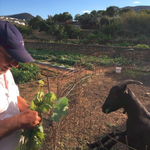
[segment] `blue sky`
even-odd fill
[[[27,12],[34,16],[39,15],[44,19],[45,19],[49,18],[46,16],[50,15],[54,16],[55,14],[59,14],[65,12],[69,12],[72,16],[73,17],[77,14],[83,15],[82,14],[85,12],[89,12],[93,10],[106,10],[106,8],[112,6],[116,6],[120,8],[127,6],[137,6],[141,5],[150,6],[150,0],[138,0],[140,1],[132,0],[108,0],[0,0],[0,16],[6,15],[10,15]]]

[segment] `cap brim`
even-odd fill
[[[25,63],[34,61],[34,60],[31,56],[25,49],[19,50],[11,49],[7,49],[7,51],[12,57],[13,58],[19,62]]]

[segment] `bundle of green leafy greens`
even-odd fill
[[[38,112],[42,121],[42,115],[41,115],[44,111],[48,112],[48,111],[52,110],[52,116],[51,114],[50,120],[52,120],[58,122],[64,116],[68,114],[68,99],[65,97],[63,97],[59,99],[57,99],[56,95],[53,93],[52,92],[48,93],[45,94],[43,91],[43,87],[44,83],[41,79],[39,82],[40,91],[35,95],[35,97],[32,101],[30,107],[31,110],[34,110]],[[43,127],[41,122],[39,125],[37,125],[35,129],[23,130],[25,131],[21,134],[24,136],[24,142],[20,147],[20,148],[16,150],[37,150],[42,146],[42,142],[44,139],[44,132]]]

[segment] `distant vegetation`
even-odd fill
[[[115,6],[111,6],[104,10],[100,10],[98,11],[94,10],[89,13],[85,13],[82,15],[76,14],[73,22],[73,17],[67,12],[53,15],[55,16],[48,15],[48,19],[44,19],[38,15],[27,22],[26,26],[20,26],[22,25],[17,26],[17,27],[23,35],[38,41],[40,39],[33,36],[32,35],[35,30],[41,31],[46,33],[52,37],[51,39],[45,39],[45,42],[59,42],[61,41],[66,43],[70,43],[70,41],[75,44],[105,44],[109,45],[114,44],[119,44],[125,42],[129,42],[126,40],[132,39],[134,40],[130,42],[134,45],[141,44],[145,44],[149,45],[150,31],[150,10],[146,9],[141,10],[136,13],[134,10],[128,7],[121,9]]]
[[[52,43],[55,42],[71,44],[104,44],[107,46],[126,46],[130,47],[133,46],[139,48],[150,48],[150,10],[144,9],[136,13],[133,9],[127,8],[121,9],[114,6],[110,6],[104,12],[103,10],[97,11],[93,10],[91,13],[85,13],[82,15],[77,14],[74,19],[76,21],[72,21],[73,17],[67,12],[50,16],[45,20],[38,15],[27,21],[25,26],[21,25],[14,25],[18,28],[25,38],[32,40],[43,42],[48,42]],[[28,51],[36,61],[42,61],[46,59],[51,65],[56,65],[60,66],[62,65],[68,68],[73,66],[78,63],[87,69],[92,70],[94,69],[94,64],[102,66],[108,66],[116,64],[129,65],[133,63],[132,59],[121,58],[123,57],[111,58],[107,57],[109,56],[102,55],[96,58],[93,56],[88,56],[74,53],[70,54],[64,52],[60,52],[41,50],[32,50],[28,50]],[[38,67],[34,64],[20,64],[19,69],[11,68],[17,83],[24,83],[28,81],[32,81],[39,78],[40,74]],[[43,32],[50,36],[51,38],[42,39],[38,38],[33,34],[36,31]]]

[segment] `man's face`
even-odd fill
[[[18,67],[18,61],[14,60],[6,51],[1,45],[0,48],[0,75],[7,72],[7,70],[8,70],[13,67]]]

